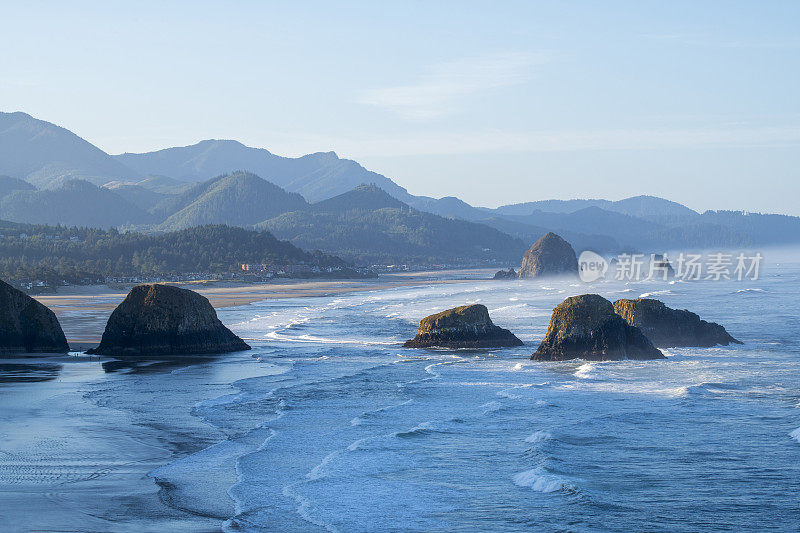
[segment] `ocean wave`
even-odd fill
[[[512,477],[513,481],[517,486],[526,487],[538,492],[549,493],[561,491],[568,492],[576,492],[576,487],[565,478],[553,474],[547,473],[543,468],[536,468],[518,473]]]
[[[430,434],[432,431],[431,427],[434,421],[429,421],[427,422],[423,422],[415,426],[408,430],[394,433],[395,437],[402,438],[411,438],[423,436]]]
[[[789,436],[794,439],[799,443],[800,443],[800,428],[798,428],[789,433]]]
[[[580,379],[591,379],[595,377],[592,371],[596,369],[593,363],[585,363],[580,365],[573,374],[576,377]]]
[[[552,438],[552,434],[549,432],[543,430],[539,430],[524,439],[525,442],[530,443],[537,443],[548,440]]]
[[[491,401],[486,403],[479,406],[480,409],[482,409],[483,414],[487,414],[491,413],[496,412],[504,408],[503,404],[497,401]]]
[[[744,288],[746,289],[741,289],[734,292],[734,294],[738,294],[757,293],[765,293],[769,292],[764,289],[758,288]]]
[[[649,298],[653,296],[665,295],[669,295],[673,292],[669,290],[661,290],[659,291],[647,292],[640,294],[639,298]]]

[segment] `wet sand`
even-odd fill
[[[377,278],[362,280],[277,280],[273,282],[245,283],[207,281],[175,283],[170,284],[196,291],[206,297],[215,308],[221,308],[245,305],[268,299],[320,297],[362,291],[374,291],[397,287],[453,283],[465,280],[490,280],[496,269],[461,269],[437,271],[382,274]],[[56,294],[46,294],[33,296],[40,302],[52,309],[59,319],[73,350],[80,351],[99,343],[106,321],[113,310],[125,297],[133,285],[110,287],[106,285],[72,286],[60,288]]]

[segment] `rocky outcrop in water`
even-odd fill
[[[27,353],[66,353],[69,348],[63,331],[54,313],[48,308],[21,291],[0,280],[0,354]]]
[[[587,294],[568,298],[554,309],[545,338],[531,359],[541,361],[557,361],[575,359],[602,361],[611,360],[644,360],[665,359],[664,355],[653,345],[639,329],[629,324],[619,315],[615,313],[611,302],[595,294]]]
[[[517,273],[512,267],[507,270],[501,270],[497,272],[493,277],[494,280],[515,279],[517,278]]]
[[[522,264],[518,276],[523,279],[553,275],[578,274],[578,264],[575,252],[571,245],[559,236],[551,232],[542,237],[524,254]]]
[[[416,337],[405,342],[403,346],[413,348],[437,347],[450,348],[488,348],[522,346],[522,342],[508,330],[494,325],[485,306],[480,304],[475,304],[453,308],[424,318],[420,323]]]
[[[660,347],[709,347],[717,345],[743,344],[734,338],[719,324],[701,320],[698,315],[687,310],[679,310],[668,307],[659,300],[651,299],[622,299],[614,302],[614,310],[631,325],[638,327],[653,344]]]
[[[209,301],[204,297],[192,291],[168,285],[155,284],[135,286],[123,301],[113,312],[107,323],[100,345],[86,353],[118,357],[135,356],[210,354],[247,350],[249,346],[221,323]]]

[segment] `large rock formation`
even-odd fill
[[[246,350],[251,348],[221,323],[209,301],[204,297],[192,291],[168,285],[154,284],[135,286],[112,314],[108,321],[99,346],[86,353],[119,357],[134,356],[208,354]]]
[[[0,354],[25,353],[66,353],[69,348],[63,331],[55,315],[52,311],[23,292],[0,280]]]
[[[428,347],[461,348],[484,348],[520,346],[524,343],[509,331],[494,325],[489,316],[486,306],[478,304],[453,308],[424,318],[420,323],[416,337],[404,343],[403,347],[420,348]]]
[[[568,360],[577,358],[600,361],[613,360],[641,360],[664,359],[663,355],[645,336],[638,328],[630,325],[615,312],[611,302],[594,293],[568,298],[554,309],[545,338],[531,359],[542,361],[553,361]]]
[[[731,343],[743,344],[731,336],[722,325],[701,320],[698,315],[687,310],[678,310],[670,308],[660,301],[653,299],[622,299],[614,302],[614,310],[631,325],[638,327],[653,344],[660,347],[710,347],[718,344],[727,345]]]
[[[522,264],[519,273],[519,278],[531,278],[551,275],[578,274],[578,264],[575,252],[571,245],[559,236],[551,232],[542,237],[524,254]]]
[[[495,273],[493,277],[494,280],[513,279],[517,279],[517,273],[512,267],[507,270],[501,270]]]

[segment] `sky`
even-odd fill
[[[22,111],[67,128],[110,153],[141,152],[216,138],[232,139],[290,157],[330,149],[396,181],[414,195],[457,196],[471,204],[487,206],[555,198],[622,198],[642,194],[660,195],[698,210],[727,209],[800,214],[800,1],[609,1],[387,2],[356,2],[1,2],[0,111]]]

